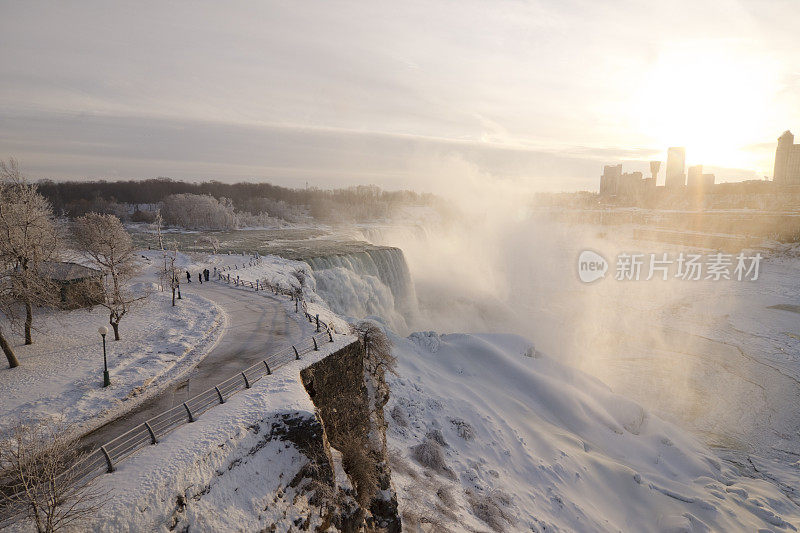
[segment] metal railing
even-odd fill
[[[89,454],[72,468],[78,471],[72,475],[81,483],[85,483],[103,473],[112,472],[117,464],[137,451],[147,446],[157,444],[160,439],[177,428],[194,421],[208,410],[223,403],[236,393],[249,388],[263,377],[271,374],[276,369],[312,351],[317,350],[323,342],[332,342],[332,334],[326,329],[295,345],[274,354],[219,383],[214,387],[207,390],[138,425],[106,443]]]
[[[69,475],[77,485],[84,485],[103,474],[113,472],[116,465],[139,450],[158,443],[160,439],[181,426],[195,422],[197,418],[210,409],[225,402],[236,393],[249,388],[260,379],[271,374],[276,369],[313,351],[319,350],[322,344],[333,342],[333,330],[317,315],[313,316],[305,311],[305,303],[295,291],[282,291],[276,287],[268,286],[277,294],[285,294],[292,297],[294,301],[301,301],[305,318],[317,328],[315,334],[289,347],[269,356],[201,393],[138,425],[92,451],[71,467]],[[23,509],[0,508],[5,516],[0,519],[0,529],[9,525],[22,514]],[[298,305],[295,312],[299,312]]]

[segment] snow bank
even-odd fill
[[[393,479],[408,528],[415,519],[426,518],[455,530],[492,528],[519,531],[569,530],[590,531],[719,531],[773,529],[793,530],[800,521],[799,508],[771,484],[741,476],[688,434],[647,412],[641,406],[614,393],[596,379],[539,354],[521,337],[509,335],[440,335],[430,332],[414,334],[407,339],[392,336],[399,363],[399,376],[392,379],[388,440],[393,452]],[[439,473],[418,463],[414,449],[421,444],[440,450],[445,465],[438,465]]]
[[[113,334],[107,336],[108,363],[112,386],[103,389],[103,361],[102,342],[96,328],[108,324],[108,314],[103,307],[52,313],[48,316],[38,315],[35,323],[40,329],[34,336],[34,345],[14,347],[21,364],[16,369],[0,368],[0,403],[0,436],[19,419],[62,415],[81,432],[89,431],[133,408],[191,369],[215,346],[223,331],[226,318],[224,313],[214,302],[195,294],[185,294],[179,306],[171,307],[171,295],[166,292],[153,292],[141,307],[136,309],[124,318],[120,326],[121,341],[113,341]],[[139,283],[150,283],[141,278]]]
[[[315,417],[315,408],[301,382],[300,370],[353,341],[355,337],[336,334],[334,343],[323,343],[319,352],[311,352],[299,361],[293,361],[253,384],[252,388],[241,392],[199,417],[194,423],[185,425],[160,440],[157,445],[142,450],[119,465],[114,473],[104,475],[93,483],[98,489],[111,491],[112,500],[85,529],[99,531],[166,531],[179,521],[181,530],[218,531],[255,531],[275,524],[278,531],[285,531],[308,516],[310,507],[304,496],[297,496],[287,485],[307,460],[290,441],[266,440],[272,422],[282,415]]]
[[[321,319],[332,327],[335,331],[344,332],[350,331],[348,323],[330,309],[328,305],[317,293],[317,281],[313,272],[306,262],[291,260],[272,255],[260,256],[256,264],[250,265],[251,257],[239,255],[215,254],[200,258],[196,261],[197,269],[231,267],[223,273],[231,276],[232,281],[238,277],[240,281],[255,283],[256,280],[266,280],[269,284],[285,289],[295,289],[301,291],[309,313],[313,315],[319,314]]]

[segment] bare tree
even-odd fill
[[[206,245],[211,247],[214,254],[217,254],[219,251],[220,243],[219,239],[213,236],[203,236],[197,241],[202,245]]]
[[[156,213],[152,226],[156,232],[160,249],[162,253],[163,267],[159,274],[159,286],[161,291],[164,291],[167,284],[171,283],[167,275],[168,269],[168,260],[162,231],[163,225],[163,218],[159,209]]]
[[[0,515],[13,516],[17,513],[22,513],[29,518],[39,532],[53,532],[70,526],[74,526],[94,515],[108,500],[108,494],[91,488],[82,483],[78,469],[69,468],[83,458],[78,448],[68,436],[71,428],[63,421],[47,422],[40,420],[30,424],[17,423],[11,430],[11,435],[0,449]]]
[[[74,232],[75,241],[88,258],[104,273],[103,285],[103,305],[109,312],[109,323],[113,328],[115,340],[120,340],[119,323],[135,304],[146,297],[146,294],[134,294],[130,289],[130,282],[137,270],[137,259],[130,236],[116,215],[90,213],[75,220]]]
[[[38,193],[36,185],[28,182],[21,172],[17,161],[12,158],[8,162],[0,160],[0,265],[6,273],[9,291],[7,295],[22,303],[25,309],[24,334],[26,344],[32,344],[33,306],[54,304],[57,300],[55,283],[42,271],[46,263],[57,259],[60,245],[57,228],[51,206],[43,196]]]
[[[357,323],[353,328],[354,333],[358,334],[360,340],[365,351],[365,360],[368,371],[383,378],[383,374],[387,371],[392,373],[396,373],[396,359],[391,352],[392,344],[384,332],[376,323],[367,320]]]
[[[11,322],[15,317],[14,309],[16,302],[11,287],[10,278],[4,275],[0,280],[0,313],[7,321]],[[0,347],[7,359],[10,369],[19,366],[19,362],[10,343],[8,342],[1,324],[0,325]]]
[[[176,306],[176,294],[178,299],[181,299],[180,292],[180,270],[176,267],[175,262],[177,258],[177,247],[174,252],[163,251],[164,264],[163,269],[159,274],[162,286],[170,286],[172,293],[172,306]]]

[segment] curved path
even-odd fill
[[[182,292],[194,292],[214,301],[226,313],[228,322],[217,345],[193,370],[158,394],[126,414],[111,421],[82,437],[81,445],[88,450],[97,447],[152,417],[177,405],[263,359],[268,355],[298,342],[313,331],[312,327],[297,315],[286,312],[281,298],[264,291],[258,292],[236,288],[225,284],[211,282],[201,283],[182,284]]]

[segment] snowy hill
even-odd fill
[[[518,336],[415,333],[407,339],[393,336],[400,371],[391,383],[393,396],[386,409],[391,413],[388,439],[392,454],[393,479],[407,530],[427,530],[592,531],[761,531],[796,530],[800,519],[799,508],[770,484],[741,476],[692,437],[676,427],[648,413],[641,406],[614,393],[598,380],[535,352],[527,341]]]

